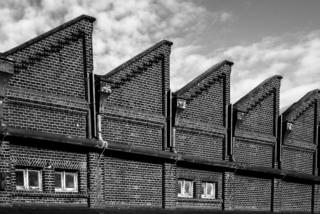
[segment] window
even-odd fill
[[[182,180],[178,180],[178,197],[185,197],[192,198],[193,196],[193,183],[192,181]]]
[[[203,194],[200,196],[203,198],[215,198],[215,194],[216,190],[215,185],[216,185],[215,183],[203,182],[202,185],[203,190]]]
[[[16,189],[19,190],[41,190],[42,185],[41,182],[41,171],[37,170],[29,169],[16,169]]]
[[[72,172],[58,171],[60,172],[55,172],[55,191],[65,191],[76,192],[78,188],[77,187],[77,173]]]

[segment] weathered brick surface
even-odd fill
[[[273,145],[253,142],[242,140],[237,140],[235,143],[235,148],[234,152],[236,161],[242,163],[246,163],[255,165],[260,166],[268,167],[272,167],[273,153]]]
[[[0,148],[0,170],[1,174],[2,172],[6,173],[6,179],[5,177],[6,185],[7,187],[5,191],[0,191],[0,204],[7,205],[11,205],[12,201],[11,194],[12,189],[11,188],[10,168],[11,167],[10,158],[11,154],[10,153],[10,143],[6,141],[2,141]]]
[[[201,133],[196,133],[188,131],[178,130],[177,129],[176,136],[176,148],[178,152],[183,154],[187,154],[204,158],[214,160],[222,160],[223,158],[223,147],[222,147],[224,140],[224,138],[220,136],[221,137],[213,136],[211,132],[206,134],[199,132]]]
[[[238,175],[235,175],[233,180],[230,181],[233,188],[234,194],[233,205],[234,209],[239,209],[266,210],[271,210],[271,180],[269,179],[258,178]]]
[[[106,157],[105,162],[104,180],[105,186],[104,192],[105,204],[106,206],[123,205],[133,205],[156,206],[162,206],[162,187],[163,183],[162,166],[160,163],[156,163],[144,162],[135,160]]]
[[[162,150],[164,144],[165,104],[165,95],[169,88],[169,61],[171,42],[163,41],[154,46],[137,56],[131,61],[125,63],[109,73],[102,78],[115,82],[112,87],[112,92],[106,104],[106,108],[103,110],[102,125],[102,134],[105,139],[127,144],[138,146],[142,146],[159,150]],[[111,111],[108,109],[120,109],[120,111]]]
[[[281,188],[282,193],[281,204],[281,210],[284,211],[306,211],[310,212],[311,210],[312,196],[312,185],[303,184],[288,182],[281,182]]]
[[[85,76],[87,72],[92,72],[93,67],[92,48],[92,31],[93,27],[91,18],[79,18],[64,28],[63,26],[33,40],[29,41],[27,45],[23,45],[19,47],[6,52],[5,54],[16,61],[15,70],[15,74],[9,82],[9,90],[7,90],[7,97],[4,104],[4,109],[5,123],[13,127],[32,128],[41,131],[67,135],[85,137],[87,124],[86,118],[87,110],[87,82]],[[74,35],[73,40],[67,39]]]
[[[293,149],[288,148],[284,148],[283,151],[283,155],[282,168],[288,170],[304,173],[308,174],[312,174],[314,165],[313,167],[314,156],[313,152],[309,151],[304,151]]]
[[[166,209],[174,209],[176,208],[177,198],[177,192],[176,188],[177,178],[177,168],[176,164],[170,163],[164,163],[163,166],[162,170],[163,176],[162,196],[162,200],[163,202],[162,207]]]
[[[225,105],[230,104],[230,80],[231,66],[225,63],[224,65],[215,70],[209,75],[204,78],[197,84],[192,87],[187,91],[180,96],[189,100],[187,107],[181,115],[181,119],[185,119],[198,121],[224,126],[225,124]],[[217,77],[223,73],[226,75],[224,77]],[[211,85],[206,89],[202,89],[206,87],[203,85]],[[192,98],[192,94],[195,94],[196,96]],[[213,81],[213,83],[209,83],[209,81]],[[215,77],[218,80],[214,80]],[[183,126],[183,124],[180,125]]]
[[[243,110],[248,111],[243,122],[241,122],[239,128],[242,129],[254,132],[257,132],[269,135],[275,135],[275,126],[276,120],[279,114],[279,101],[280,85],[280,81],[282,77],[278,76],[274,76],[266,80],[250,92],[244,97],[234,104],[234,108],[237,108]]]

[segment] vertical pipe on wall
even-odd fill
[[[278,162],[278,168],[280,169],[282,168],[281,164],[282,160],[282,137],[283,133],[282,135],[283,130],[282,132],[283,124],[282,126],[283,117],[281,114],[278,118],[277,135],[277,150],[276,159],[277,157],[276,161]]]
[[[166,124],[165,137],[166,143],[165,147],[167,148],[171,148],[172,146],[172,95],[171,90],[168,90],[166,94],[166,116]]]

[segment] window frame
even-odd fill
[[[178,186],[180,181],[182,182],[181,189],[181,193],[178,192],[178,197],[189,198],[194,198],[194,194],[193,196],[194,190],[194,181],[190,180],[182,179],[178,179]],[[190,193],[186,193],[185,190],[185,184],[186,182],[190,182],[191,186],[190,184]]]
[[[216,199],[216,194],[217,182],[209,182],[203,181],[202,183],[202,187],[203,189],[203,185],[204,183],[205,187],[203,190],[203,194],[201,194],[201,198],[210,199]],[[213,193],[209,195],[207,195],[207,190],[208,184],[212,185],[212,187],[213,187],[211,192]]]
[[[16,188],[16,190],[40,191],[42,191],[42,172],[41,170],[33,169],[28,169],[30,168],[23,169],[19,168],[14,170],[16,171],[14,172],[21,171],[23,172],[23,180],[24,184],[23,186],[19,185],[18,187],[17,183],[15,184]],[[29,172],[37,172],[38,174],[38,182],[39,186],[37,187],[35,187],[29,186]]]
[[[78,192],[78,174],[77,172],[63,171],[55,171],[55,175],[57,174],[61,174],[61,188],[57,188],[55,185],[55,192]],[[69,175],[67,174],[72,174],[74,177],[74,188],[67,188],[66,185],[66,175]]]

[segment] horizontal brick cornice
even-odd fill
[[[90,22],[94,22],[96,19],[93,17],[85,15],[82,15],[78,17],[59,26],[49,31],[22,44],[14,48],[3,53],[3,55],[7,56],[19,51],[39,41],[44,39],[49,36],[70,26],[84,19],[89,21]]]
[[[24,89],[22,90],[14,88],[8,88],[7,95],[9,103],[10,102],[26,102],[31,104],[32,103],[36,105],[38,104],[44,105],[49,107],[67,108],[71,110],[80,111],[87,111],[88,107],[87,100],[72,97],[66,96],[57,95],[33,90]]]
[[[239,129],[237,129],[235,133],[235,137],[238,139],[246,140],[251,142],[255,142],[263,144],[272,144],[276,143],[276,137],[272,135],[269,135],[261,133],[250,131],[243,130]]]

